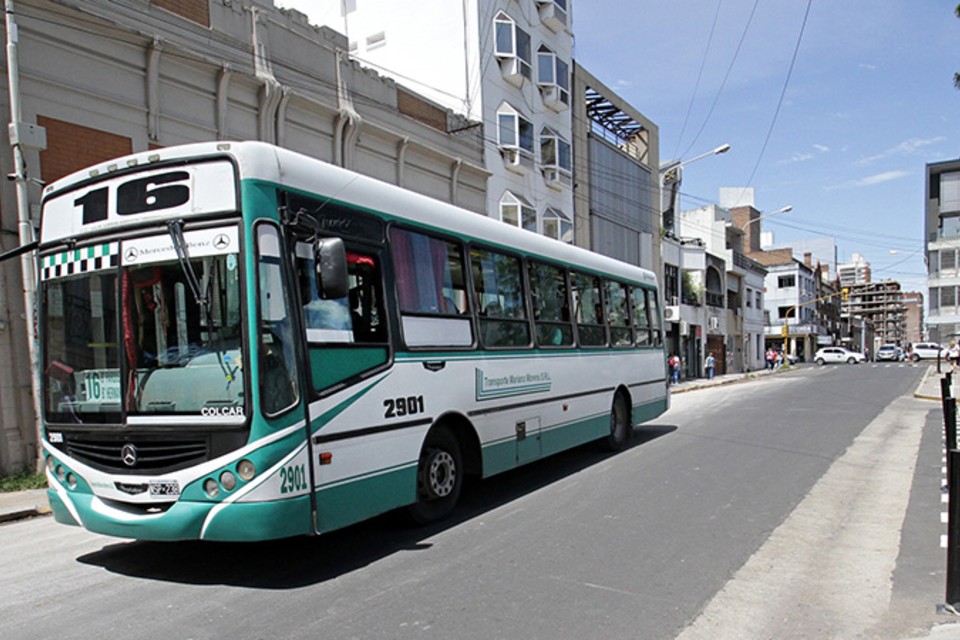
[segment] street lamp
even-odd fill
[[[682,168],[698,160],[714,155],[726,153],[730,148],[730,144],[723,144],[710,151],[701,154],[686,160],[675,159],[662,163],[659,168],[659,180],[661,196],[662,227],[671,235],[675,235],[675,215],[679,205],[679,188],[682,181]],[[669,194],[663,194],[667,185],[671,185]]]
[[[781,213],[785,213],[792,210],[792,205],[787,205],[777,210],[763,213],[758,216],[754,218],[748,220],[743,224],[738,227],[742,230],[746,230],[747,226],[769,216]]]

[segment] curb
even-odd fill
[[[932,366],[928,365],[927,369],[913,394],[914,398],[925,400],[938,401],[938,402],[942,400],[939,389],[939,383],[935,387],[935,394],[931,395],[929,391],[923,389],[927,384],[931,374],[936,375]]]
[[[30,507],[15,508],[0,510],[0,524],[7,523],[30,518],[50,515],[52,512],[49,506],[44,506],[39,505]]]

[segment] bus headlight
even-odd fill
[[[219,485],[216,480],[212,478],[208,478],[204,483],[204,490],[210,498],[215,498],[218,496],[220,489]]]
[[[77,480],[73,473],[68,473],[66,477],[66,481],[68,486],[71,490],[76,489],[77,485]]]
[[[53,456],[48,456],[46,460],[46,466],[49,471],[52,475],[55,471],[56,462]]]
[[[232,491],[236,487],[237,483],[236,476],[232,472],[228,471],[224,471],[219,478],[220,483],[227,492]]]
[[[237,473],[244,482],[252,480],[256,474],[256,468],[253,462],[244,458],[237,464]]]
[[[56,475],[60,482],[64,482],[66,477],[66,471],[64,467],[60,465],[56,465]]]

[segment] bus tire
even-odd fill
[[[629,408],[626,399],[622,393],[617,393],[614,397],[613,404],[611,409],[610,426],[610,434],[603,440],[604,448],[609,451],[620,451],[624,449],[630,441],[632,433],[632,427]]]
[[[412,520],[418,524],[425,524],[441,519],[450,513],[456,505],[463,486],[464,472],[459,442],[454,434],[447,429],[439,428],[431,431],[427,436],[420,455],[417,476],[417,501],[408,507],[408,512]]]

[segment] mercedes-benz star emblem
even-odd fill
[[[132,444],[125,444],[121,450],[121,459],[124,464],[129,467],[134,467],[138,460],[138,453],[136,447]]]
[[[129,247],[125,253],[125,257],[128,262],[132,262],[136,261],[139,255],[139,250],[135,247]]]
[[[223,250],[230,245],[230,238],[225,234],[220,233],[214,238],[213,243],[214,247],[219,250]]]

